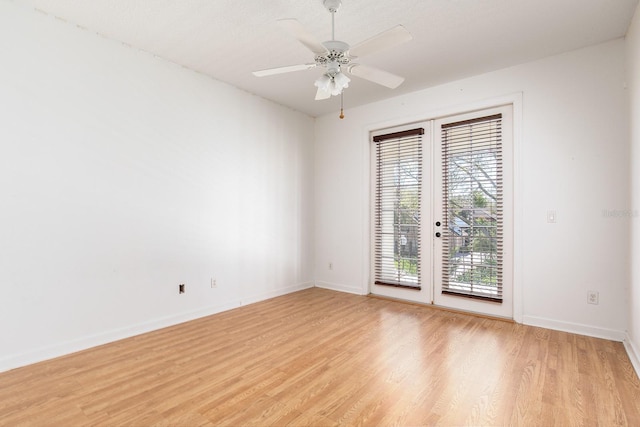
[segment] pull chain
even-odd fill
[[[343,93],[342,91],[340,95],[341,97],[341,109],[339,118],[342,119],[344,119],[343,106]]]

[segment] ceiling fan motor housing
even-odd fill
[[[350,47],[347,43],[340,41],[333,40],[322,43],[327,50],[327,53],[323,55],[319,55],[315,57],[315,61],[318,66],[323,66],[329,68],[333,65],[337,65],[339,71],[339,65],[346,65],[350,63],[350,58],[346,54]]]

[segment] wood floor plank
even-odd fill
[[[640,383],[621,343],[587,337],[389,300],[353,295],[313,288],[0,374],[0,426],[232,426],[304,426],[513,425],[517,426],[616,425],[640,426]]]

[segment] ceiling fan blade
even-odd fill
[[[307,64],[304,64],[274,68],[262,70],[254,71],[253,74],[258,77],[268,76],[273,75],[291,72],[305,70],[310,69],[316,67],[316,63],[311,63]]]
[[[276,22],[282,27],[316,55],[324,55],[328,50],[310,33],[304,28],[300,22],[295,19],[281,19]]]
[[[412,40],[412,36],[402,25],[398,25],[390,29],[372,37],[356,45],[349,50],[349,57],[362,57],[387,48],[393,47],[406,42]]]
[[[348,68],[348,72],[354,76],[367,80],[392,89],[397,88],[405,80],[404,78],[382,70],[359,64],[351,64]]]

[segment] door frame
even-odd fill
[[[362,164],[362,210],[361,214],[362,222],[362,257],[360,294],[365,295],[370,294],[372,263],[371,253],[373,242],[371,232],[371,186],[372,175],[376,171],[371,169],[371,133],[381,129],[398,127],[413,123],[428,122],[444,117],[470,113],[481,110],[508,105],[512,105],[513,111],[513,257],[513,271],[512,275],[513,291],[513,320],[521,324],[523,320],[523,306],[522,291],[523,279],[522,268],[523,264],[522,255],[522,225],[523,209],[521,185],[521,156],[523,141],[522,133],[523,123],[523,95],[521,91],[503,96],[484,99],[437,109],[429,108],[420,114],[402,117],[384,121],[369,123],[362,128],[361,134]],[[431,128],[431,135],[435,132]],[[432,295],[430,301],[434,301]]]

